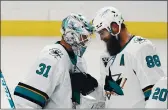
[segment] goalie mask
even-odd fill
[[[93,32],[93,26],[87,21],[85,17],[79,14],[70,14],[69,16],[65,18],[62,22],[62,28],[61,33],[63,34],[63,38],[67,44],[71,45],[72,49],[77,56],[81,57],[84,53],[87,47],[87,45],[90,40],[90,36]]]

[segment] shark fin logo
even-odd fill
[[[124,95],[124,93],[123,89],[126,83],[127,79],[128,78],[125,78],[121,77],[122,73],[113,75],[110,76],[106,76],[105,87],[104,85],[105,93],[106,97],[110,100],[111,95],[120,96]]]
[[[140,43],[146,42],[146,39],[144,38],[139,38],[141,37],[137,38],[133,41],[136,43],[142,44]]]

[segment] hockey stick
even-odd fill
[[[1,83],[5,90],[6,95],[8,99],[11,109],[15,109],[15,105],[10,93],[10,92],[7,85],[3,75],[0,69],[0,73]]]

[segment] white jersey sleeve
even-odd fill
[[[138,65],[134,68],[137,68],[134,70],[137,74],[137,76],[139,80],[143,91],[145,96],[145,98],[147,101],[151,93],[151,90],[153,86],[160,78],[164,76],[164,73],[162,69],[162,64],[160,60],[159,55],[156,50],[155,46],[148,40],[146,39],[142,39],[145,41],[141,44],[140,42],[139,45],[141,45],[139,49],[138,48],[134,55],[134,56],[136,60],[134,61],[138,64],[134,64],[133,66]],[[140,72],[137,72],[138,71]]]
[[[140,62],[141,65],[142,63],[142,68],[143,68],[147,75],[148,76],[150,76],[150,79],[151,83],[155,84],[158,80],[159,79],[164,76],[165,76],[165,75],[162,68],[162,62],[160,60],[160,56],[156,49],[156,48],[152,43],[152,42],[146,39],[146,42],[143,43],[141,47],[136,54],[137,57],[139,62]]]
[[[24,80],[19,82],[14,91],[14,95],[15,99],[16,107],[21,108],[26,108],[24,107],[31,108],[41,108],[45,107],[45,106],[52,94],[56,87],[57,86],[59,85],[62,79],[62,75],[58,66],[60,62],[61,56],[62,55],[60,50],[58,49],[60,53],[56,56],[58,57],[54,57],[50,50],[51,50],[51,48],[50,46],[46,46],[41,52],[37,60],[28,73]]]
[[[167,86],[167,77],[164,77],[160,79],[155,85],[152,90],[152,94],[151,94],[149,99],[146,104],[146,108],[167,108],[168,91]]]

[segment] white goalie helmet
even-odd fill
[[[62,22],[61,33],[63,34],[63,38],[67,44],[71,45],[71,46],[74,52],[77,56],[81,57],[85,51],[88,43],[90,39],[90,36],[93,32],[93,26],[88,22],[84,16],[80,14],[75,14],[73,13],[71,14],[65,18]]]
[[[122,16],[122,15],[119,10],[113,7],[105,7],[101,9],[96,13],[96,16],[93,20],[92,22],[96,32],[97,32],[103,29],[107,29],[111,34],[111,35],[116,36],[120,33],[121,27],[121,25],[124,21],[123,17]],[[114,34],[112,31],[111,27],[111,23],[113,23],[113,22],[117,24],[119,27],[119,32]]]

